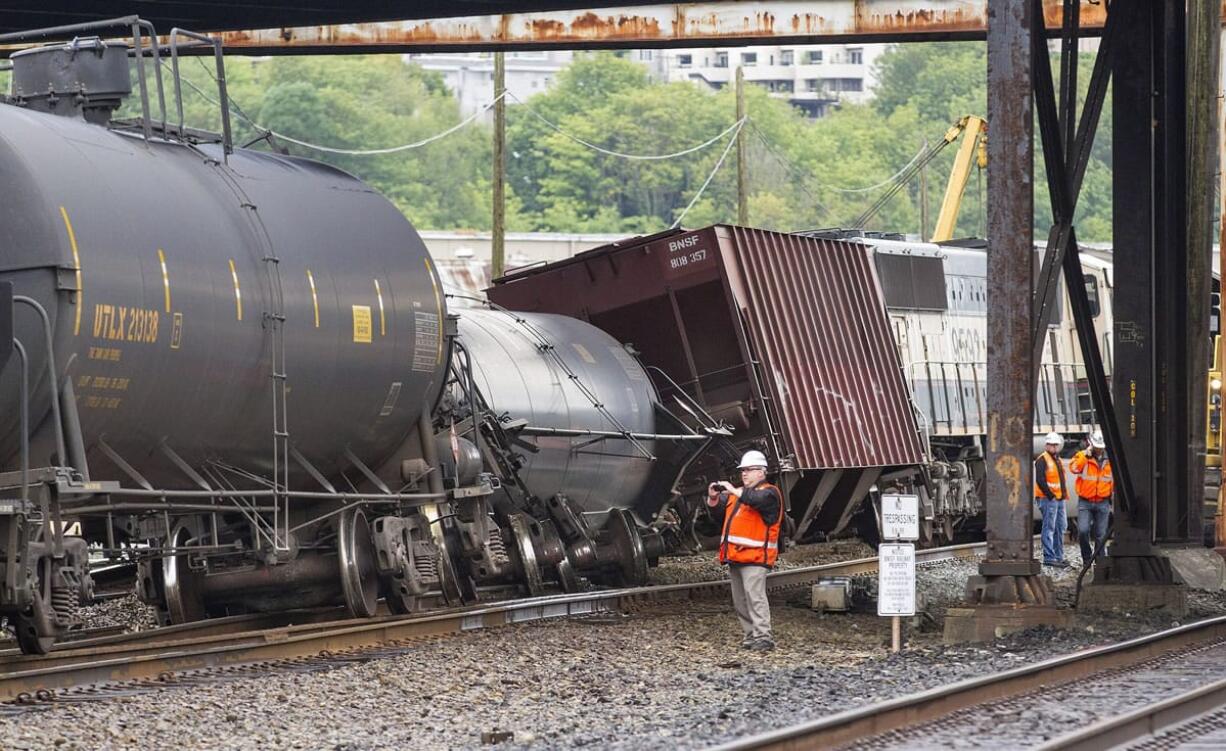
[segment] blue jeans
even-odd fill
[[[1107,500],[1096,502],[1091,502],[1083,499],[1078,501],[1078,538],[1084,562],[1088,562],[1093,554],[1093,547],[1102,544],[1107,532],[1108,522],[1112,509],[1111,502]],[[1090,540],[1092,530],[1094,543],[1092,547]]]
[[[1064,561],[1063,539],[1067,526],[1067,520],[1064,501],[1040,498],[1039,505],[1042,516],[1042,528],[1041,537],[1044,563],[1050,564]]]

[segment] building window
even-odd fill
[[[728,52],[718,52],[716,54],[714,67],[719,68],[728,68]]]
[[[776,92],[794,92],[794,85],[792,80],[778,80],[771,82],[770,90]]]
[[[780,65],[785,66],[789,66],[793,65],[793,51],[789,50],[780,51]]]
[[[859,92],[863,91],[863,80],[858,78],[834,78],[832,79],[825,79],[826,88],[830,91],[835,92]]]
[[[863,49],[848,49],[848,62],[852,64],[859,65],[863,64]]]
[[[807,53],[807,64],[820,64],[823,60],[823,50],[809,50]]]
[[[653,51],[649,49],[641,50],[641,60],[652,60]]]
[[[692,55],[688,54],[684,54],[682,55],[678,55],[678,63],[679,67],[690,67],[692,64]]]
[[[821,90],[820,83],[818,79],[806,79],[805,83],[805,87],[806,91],[812,92],[816,92]]]
[[[743,66],[755,66],[757,62],[757,53],[742,53],[741,58],[741,62]]]

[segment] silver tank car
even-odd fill
[[[528,421],[521,432],[538,450],[525,452],[523,474],[533,492],[544,498],[563,493],[582,513],[602,519],[609,509],[626,506],[628,500],[640,499],[661,473],[668,475],[667,464],[654,461],[655,454],[666,447],[648,438],[631,442],[594,434],[626,431],[642,435],[660,434],[656,391],[642,366],[611,336],[583,321],[559,315],[513,313],[500,310],[465,309],[459,315],[459,338],[472,354],[474,377],[492,409]]]

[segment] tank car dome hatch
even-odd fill
[[[70,42],[18,51],[12,55],[12,104],[43,112],[71,117],[81,117],[94,124],[105,125],[131,91],[127,45],[120,42],[106,42],[97,37],[75,38]]]

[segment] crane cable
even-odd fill
[[[862,228],[883,208],[885,204],[897,194],[918,172],[939,155],[942,150],[953,141],[943,139],[929,149],[921,158],[915,160],[905,169],[898,174],[888,190],[884,193],[866,210],[856,219],[852,226]]]

